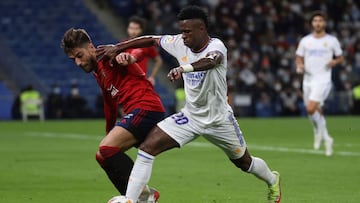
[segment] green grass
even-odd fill
[[[29,202],[40,203],[104,203],[112,196],[117,195],[116,191],[107,179],[104,173],[94,159],[98,144],[104,133],[104,120],[87,120],[75,121],[47,121],[43,123],[32,121],[27,123],[17,122],[0,122],[0,151],[1,155],[0,170],[0,202],[9,203]],[[305,118],[269,119],[240,119],[239,123],[252,155],[262,157],[272,169],[277,170],[281,173],[282,182],[283,202],[295,203],[299,202],[320,203],[359,202],[360,196],[360,190],[358,186],[360,182],[360,117],[328,117],[327,121],[329,130],[335,139],[335,153],[333,157],[327,157],[312,151],[312,133],[310,122]],[[242,172],[236,168],[228,161],[223,152],[209,144],[201,138],[194,142],[204,144],[190,144],[182,149],[175,149],[160,155],[156,159],[150,184],[161,191],[160,203],[233,203],[242,202],[257,203],[266,202],[266,185],[251,175]],[[131,149],[128,153],[135,158],[136,149]]]

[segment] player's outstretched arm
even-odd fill
[[[103,45],[99,45],[96,50],[96,54],[98,59],[107,59],[111,60],[115,58],[115,56],[127,49],[132,48],[138,48],[154,46],[159,44],[159,39],[160,41],[161,36],[142,36],[137,38],[136,38],[116,44],[115,46]]]
[[[171,69],[167,76],[170,81],[173,81],[178,79],[181,77],[181,73],[188,72],[199,71],[208,70],[214,68],[222,62],[223,58],[224,57],[222,53],[218,51],[212,51],[214,52],[210,52],[205,56],[207,57],[202,58],[197,61],[190,64],[187,64]]]

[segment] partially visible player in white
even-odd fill
[[[177,147],[182,147],[199,136],[203,137],[224,151],[231,162],[243,171],[253,174],[268,185],[268,202],[279,203],[281,198],[280,183],[280,176],[278,172],[271,171],[264,160],[250,155],[244,138],[231,108],[227,102],[227,84],[226,80],[227,62],[227,50],[222,41],[216,38],[209,37],[207,30],[207,15],[200,7],[190,6],[181,10],[178,17],[181,34],[175,35],[153,36],[147,36],[122,43],[116,46],[119,51],[136,46],[149,46],[155,44],[160,45],[163,49],[176,58],[180,66],[170,70],[168,77],[172,82],[183,77],[186,97],[185,107],[178,113],[170,116],[159,123],[150,133],[145,141],[140,145],[137,158],[129,180],[126,196],[136,201],[143,188],[150,179],[154,157],[164,151]],[[120,54],[115,58],[118,62],[123,60]],[[106,50],[98,48],[98,53],[104,52],[106,56]],[[107,48],[111,51],[114,47]],[[265,131],[263,136],[267,136]]]
[[[330,136],[328,132],[324,115],[322,111],[322,107],[330,92],[332,85],[331,76],[332,68],[338,64],[342,63],[344,59],[342,55],[342,50],[339,42],[336,37],[331,35],[326,32],[326,22],[327,18],[326,14],[320,11],[315,11],[310,18],[310,24],[312,28],[312,32],[301,39],[296,52],[296,69],[297,73],[304,74],[303,79],[303,97],[308,115],[313,125],[314,131],[314,149],[318,150],[323,140],[325,143],[325,154],[330,157],[333,153],[333,145],[334,139]]]

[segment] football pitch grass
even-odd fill
[[[0,203],[32,202],[37,203],[104,203],[117,193],[95,160],[95,154],[99,141],[104,135],[104,120],[70,120],[68,121],[46,121],[42,123],[37,121],[32,121],[25,123],[20,121],[12,122],[0,121],[0,151],[1,155],[0,170]],[[239,119],[239,123],[244,135],[251,154],[263,158],[267,162],[271,169],[279,171],[281,175],[282,196],[282,203],[341,203],[360,202],[360,117],[328,117],[327,121],[329,130],[335,140],[334,148],[335,152],[332,157],[325,157],[323,146],[320,152],[312,150],[313,138],[310,123],[306,118]],[[251,175],[242,172],[233,166],[222,151],[200,138],[181,149],[174,149],[158,156],[155,161],[150,185],[158,189],[161,194],[159,203],[237,203],[241,202],[254,203],[266,202],[267,188],[266,184]],[[132,149],[127,153],[135,159],[136,150]]]

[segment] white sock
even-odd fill
[[[131,199],[135,202],[137,201],[141,193],[148,182],[149,182],[152,170],[153,161],[155,157],[141,150],[138,150],[138,154],[131,173],[128,184],[126,193],[126,197],[130,198]]]
[[[276,177],[271,171],[265,162],[265,161],[260,158],[254,157],[252,157],[252,162],[247,172],[254,174],[255,176],[264,181],[269,185],[271,185],[275,184],[276,180]]]
[[[321,126],[318,126],[322,124],[320,124],[321,114],[317,111],[315,111],[315,113],[311,115],[308,116],[312,123],[314,128],[314,134],[317,134],[319,131],[319,127]]]
[[[328,135],[328,131],[327,129],[325,117],[322,115],[321,114],[320,121],[319,129],[321,132],[322,136],[324,140],[330,140],[331,138],[329,134]]]

